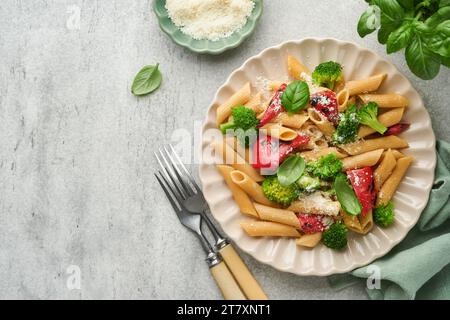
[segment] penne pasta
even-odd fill
[[[379,190],[376,202],[376,206],[385,205],[390,201],[397,188],[410,165],[413,160],[413,158],[409,156],[398,159],[395,169]]]
[[[307,247],[308,248],[312,248],[316,246],[320,241],[322,237],[322,233],[318,232],[320,233],[309,234],[305,234],[300,237],[301,238],[296,239],[296,244],[299,246]]]
[[[236,137],[232,136],[225,136],[224,139],[227,144],[236,151],[238,155],[245,159],[245,162],[250,163],[252,163],[251,154],[249,148],[246,148],[240,145],[237,140]]]
[[[369,210],[365,215],[360,214],[358,217],[361,227],[361,234],[367,234],[373,227],[373,215],[372,210]]]
[[[228,100],[217,108],[216,115],[216,122],[217,126],[224,122],[231,114],[232,108],[239,105],[243,105],[250,100],[251,90],[250,83],[246,83],[241,89],[231,96]]]
[[[271,201],[266,198],[263,192],[262,188],[255,180],[251,179],[248,175],[243,172],[238,170],[235,170],[230,173],[231,180],[245,192],[255,201],[261,204],[267,205],[268,206],[277,207],[277,205]]]
[[[405,97],[401,95],[394,93],[389,93],[385,94],[362,94],[357,96],[366,104],[370,102],[374,102],[377,103],[378,107],[383,108],[403,108],[409,106],[409,100]]]
[[[302,73],[309,74],[310,74],[310,72],[308,68],[304,65],[297,59],[294,57],[290,55],[289,54],[287,60],[288,68],[288,72],[291,77],[297,80],[299,80],[303,79],[302,74]]]
[[[347,214],[344,210],[341,210],[340,214],[344,223],[347,227],[349,229],[357,233],[361,234],[363,231],[361,224],[358,218],[358,216],[355,216]]]
[[[263,111],[264,111],[264,109],[262,103],[262,92],[258,92],[257,94],[252,97],[251,98],[245,105],[246,107],[251,109],[255,111],[257,114]]]
[[[231,178],[231,173],[234,169],[232,167],[224,165],[216,165],[217,168],[220,174],[224,177],[225,181],[229,188],[235,201],[239,207],[241,212],[248,215],[253,217],[258,218],[258,214],[252,202],[249,197],[241,188],[234,184]]]
[[[324,148],[310,151],[302,152],[300,154],[305,160],[310,161],[317,160],[321,157],[331,153],[334,153],[337,157],[338,159],[342,159],[346,157],[347,157],[347,155],[339,150],[335,147],[328,147]]]
[[[374,166],[379,160],[384,150],[382,149],[379,149],[371,151],[368,152],[353,156],[347,157],[342,160],[343,164],[343,171],[346,171],[350,169],[357,169],[369,166]]]
[[[389,127],[394,125],[400,122],[402,118],[404,112],[404,108],[395,108],[393,109],[388,111],[378,116],[378,121],[386,127]],[[375,130],[368,126],[363,125],[359,128],[358,135],[361,139],[371,134],[376,132]]]
[[[254,202],[254,206],[261,220],[276,222],[292,226],[298,229],[300,228],[300,224],[299,220],[294,212],[289,210],[275,208],[255,203]]]
[[[341,112],[345,111],[346,110],[349,103],[350,94],[348,89],[346,88],[344,88],[337,93],[336,98],[338,105],[338,111]]]
[[[364,153],[378,149],[386,149],[390,148],[395,149],[399,149],[408,147],[408,143],[403,139],[393,135],[379,138],[365,140],[361,140],[356,142],[340,146],[345,151],[351,155],[356,155]]]
[[[342,91],[345,87],[346,82],[345,81],[343,74],[341,80],[336,83],[335,84],[333,90],[333,91],[337,93],[338,92]]]
[[[379,88],[383,80],[386,78],[387,74],[383,73],[384,74],[380,74],[369,77],[365,79],[348,81],[346,84],[346,88],[349,90],[349,94],[350,96],[357,95],[364,93],[375,91]]]
[[[269,89],[272,91],[276,91],[280,88],[283,83],[286,83],[282,81],[270,81],[269,84]]]
[[[247,175],[252,179],[257,182],[263,181],[264,179],[259,173],[256,169],[255,169],[238,154],[237,154],[233,148],[229,146],[226,142],[222,140],[223,141],[213,143],[213,147],[215,151],[215,154],[221,158],[224,164],[232,166],[235,170],[239,170],[243,172]]]
[[[330,138],[334,132],[335,128],[333,124],[315,109],[313,108],[309,108],[308,111],[309,118],[319,129],[326,137]]]
[[[249,236],[256,237],[266,236],[273,237],[299,237],[302,235],[293,227],[278,223],[273,222],[259,221],[244,221],[240,223],[242,228]]]
[[[288,208],[288,210],[305,214],[319,214],[333,216],[337,216],[341,207],[339,201],[333,201],[330,199],[325,197],[319,192],[315,192],[310,195],[303,196],[299,197],[299,200],[293,201]]]
[[[279,114],[275,120],[277,122],[278,122],[284,126],[297,129],[300,129],[305,123],[309,118],[307,114],[306,113],[290,114],[289,114],[285,112]]]
[[[375,190],[380,191],[381,187],[383,184],[391,174],[395,167],[397,161],[391,149],[390,149],[384,153],[384,156],[380,164],[375,170],[373,174],[374,184]]]
[[[277,123],[269,123],[260,129],[267,130],[267,134],[280,140],[285,141],[291,141],[295,139],[298,135],[299,134],[295,131],[286,127],[284,127]]]

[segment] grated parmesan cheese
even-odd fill
[[[184,33],[198,40],[205,39],[215,41],[227,37],[244,26],[254,7],[254,1],[250,0],[166,0],[166,6],[169,16],[177,27]]]

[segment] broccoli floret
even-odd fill
[[[359,109],[358,114],[359,119],[361,124],[367,125],[377,131],[378,133],[383,134],[385,133],[387,129],[384,125],[379,122],[377,118],[378,110],[378,106],[375,102],[370,102],[364,106]]]
[[[384,228],[390,226],[394,221],[395,216],[394,211],[394,206],[392,201],[390,201],[384,206],[385,205],[381,205],[373,211],[373,218],[376,224]]]
[[[233,120],[224,124],[220,125],[220,129],[223,134],[227,134],[227,131],[232,130],[234,135],[236,135],[241,145],[248,147],[256,139],[257,131],[256,126],[258,125],[259,121],[256,116],[256,112],[253,110],[244,106],[237,106],[232,109],[232,114]]]
[[[301,189],[307,192],[312,192],[312,191],[320,189],[321,185],[321,182],[319,178],[310,176],[309,174],[305,172],[297,181],[296,183],[299,185],[300,189]]]
[[[342,160],[338,159],[335,153],[330,153],[329,155],[323,156],[318,160],[313,162],[309,162],[306,167],[307,172],[311,173],[313,176],[318,177],[322,179],[327,180],[333,179],[336,175],[340,173],[342,169]]]
[[[282,186],[278,180],[277,176],[269,176],[263,181],[262,185],[262,189],[265,196],[270,200],[280,204],[284,206],[288,206],[293,201],[298,198],[300,191],[298,185],[294,183],[290,185],[286,186]]]
[[[324,245],[332,249],[338,249],[336,250],[343,249],[347,244],[347,235],[348,231],[346,226],[342,223],[338,222],[330,226],[330,228],[322,233],[322,238]]]
[[[342,66],[338,63],[333,61],[329,61],[320,64],[316,67],[312,74],[313,83],[319,86],[324,86],[332,90],[334,89],[335,83],[342,80]]]
[[[343,144],[352,142],[356,140],[358,129],[360,123],[357,110],[356,105],[352,104],[346,111],[340,115],[340,120],[338,126],[332,136],[332,139],[335,144]]]

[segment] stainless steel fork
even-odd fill
[[[202,218],[199,214],[193,214],[184,207],[181,195],[167,171],[167,167],[163,167],[155,173],[155,176],[169,200],[181,223],[187,228],[194,232],[198,237],[207,256],[206,261],[211,273],[218,285],[225,299],[230,300],[244,300],[246,299],[238,284],[228,269],[221,256],[220,253],[216,253],[201,230]],[[158,162],[160,160],[157,154]]]
[[[228,267],[244,292],[247,298],[254,300],[264,300],[268,298],[256,280],[250,272],[229,241],[214,225],[207,214],[209,208],[201,190],[192,176],[182,162],[171,145],[160,147],[157,157],[159,164],[163,168],[167,178],[171,181],[181,197],[181,201],[191,214],[199,214],[208,227],[215,239],[214,250],[220,253]]]

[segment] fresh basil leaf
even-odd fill
[[[441,8],[446,6],[450,6],[450,0],[440,0],[439,7]]]
[[[281,98],[281,102],[285,109],[290,113],[294,113],[301,110],[305,108],[309,100],[310,96],[309,88],[306,82],[298,80],[293,82],[288,85],[283,93]]]
[[[431,28],[437,27],[439,24],[447,20],[450,20],[450,6],[446,6],[441,8],[428,18],[425,22],[428,27]]]
[[[369,34],[375,31],[378,26],[379,26],[380,22],[378,21],[379,19],[379,8],[375,6],[369,6],[366,10],[361,16],[358,23],[357,28],[358,34],[362,37],[364,37]],[[377,11],[378,9],[378,13],[377,15]]]
[[[443,65],[448,68],[450,68],[450,57],[441,57],[441,61],[442,65]]]
[[[378,32],[378,41],[382,44],[386,44],[387,41],[390,34],[400,27],[402,23],[402,22],[401,18],[400,20],[391,21],[386,15],[382,13],[381,16],[381,26]]]
[[[154,65],[149,65],[142,68],[135,77],[132,85],[131,90],[134,95],[139,96],[146,95],[158,89],[162,81],[162,75],[159,69],[159,64]]]
[[[414,0],[397,0],[398,2],[403,8],[408,9],[413,9],[414,7]]]
[[[374,4],[378,6],[381,10],[382,12],[389,21],[393,22],[401,20],[404,16],[405,12],[404,10],[396,0],[374,0]]]
[[[434,52],[442,56],[446,57],[450,57],[450,19],[437,26],[434,33],[431,37],[427,38],[427,44],[429,49]]]
[[[284,160],[282,164],[278,167],[277,172],[277,176],[279,181],[282,186],[287,186],[296,182],[302,175],[305,169],[305,162],[302,157],[297,155],[293,155]]]
[[[338,200],[345,212],[351,215],[355,216],[360,214],[362,210],[362,206],[357,197],[353,189],[348,182],[346,176],[341,173],[336,178],[333,186]]]
[[[413,24],[411,23],[407,23],[401,26],[401,27],[390,34],[387,41],[387,53],[390,54],[394,52],[396,52],[404,48],[411,42],[413,35]]]
[[[431,51],[426,45],[420,36],[415,36],[413,40],[410,44],[406,49],[405,53],[407,64],[411,71],[417,76],[424,80],[428,80],[432,79],[439,73],[440,65],[440,61],[439,56]]]

